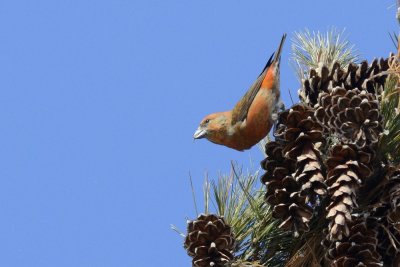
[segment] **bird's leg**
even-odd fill
[[[285,110],[285,106],[281,98],[279,98],[272,113],[271,117],[273,121],[273,135],[277,141],[282,141],[280,138],[275,135],[275,133],[278,127],[279,123],[278,124],[279,113]]]

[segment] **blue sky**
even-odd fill
[[[186,217],[195,216],[188,177],[190,171],[199,196],[205,172],[212,178],[229,170],[231,159],[246,168],[257,169],[262,156],[257,148],[242,153],[201,141],[193,143],[192,135],[202,117],[208,113],[230,109],[254,80],[279,42],[284,31],[292,38],[294,31],[306,29],[325,31],[331,26],[346,30],[349,40],[355,44],[362,58],[387,56],[393,47],[387,32],[398,31],[393,0],[278,1],[144,0],[18,1],[0,1],[0,260],[0,266],[15,267],[69,267],[190,266],[190,260],[183,249],[181,238],[169,228],[172,223],[184,230]],[[289,106],[288,89],[295,96],[299,85],[289,62],[290,40],[283,49],[281,88],[285,103]]]

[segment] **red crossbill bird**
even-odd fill
[[[249,149],[256,144],[262,139],[267,136],[277,116],[277,110],[283,104],[280,100],[280,73],[279,69],[280,63],[280,59],[283,45],[286,38],[286,34],[284,34],[276,52],[272,54],[263,70],[256,80],[232,110],[214,113],[206,116],[201,122],[198,128],[194,134],[194,139],[205,138],[214,143],[241,151]]]

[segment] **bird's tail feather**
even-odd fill
[[[273,53],[272,54],[260,74],[259,77],[264,74],[265,71],[274,63],[278,63],[276,64],[275,64],[275,68],[279,67],[280,59],[281,54],[282,50],[287,34],[285,33],[282,37],[281,41],[277,50]]]
[[[283,46],[286,39],[287,34],[285,34],[287,33],[283,34],[281,41],[278,48],[274,54],[274,56],[272,62],[279,62],[280,59]]]

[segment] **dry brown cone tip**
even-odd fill
[[[273,217],[281,220],[283,222],[278,226],[283,229],[292,231],[296,237],[301,231],[308,231],[308,223],[312,216],[312,209],[307,204],[304,197],[299,194],[300,186],[291,175],[294,170],[295,170],[294,161],[283,156],[282,145],[277,142],[269,142],[266,146],[265,150],[267,155],[266,159],[261,162],[261,166],[267,171],[261,178],[262,183],[266,185],[266,200],[273,208]]]
[[[224,266],[233,259],[233,251],[235,243],[233,234],[230,226],[225,221],[223,217],[212,214],[204,215],[206,214],[200,214],[196,220],[188,222],[187,235],[184,242],[184,247],[187,251],[189,256],[193,258],[192,263],[194,267],[204,267],[209,266],[220,267]]]

